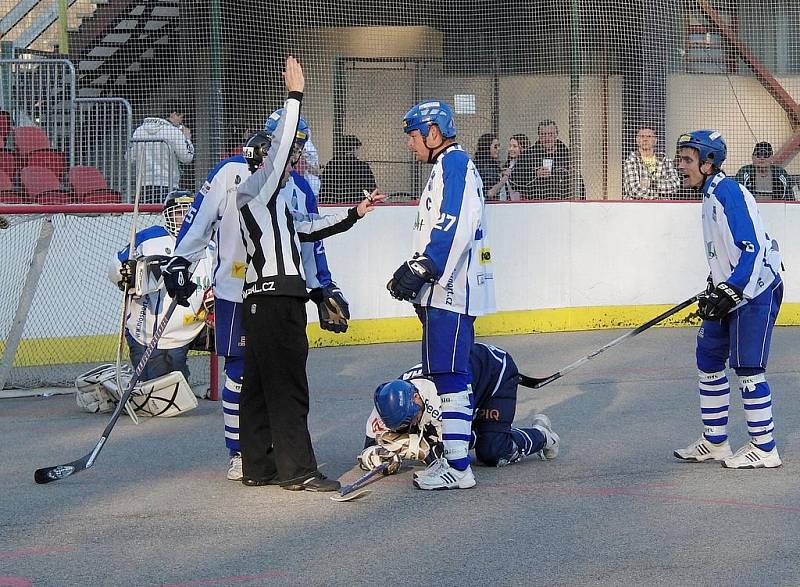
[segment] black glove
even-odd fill
[[[329,286],[312,290],[310,294],[312,300],[317,304],[320,324],[321,329],[337,333],[343,333],[347,331],[348,327],[348,320],[350,317],[349,304],[339,288],[334,283]]]
[[[722,319],[737,305],[744,299],[743,292],[734,286],[726,282],[720,282],[708,295],[706,300],[702,307],[698,304],[698,315],[705,320],[718,321]]]
[[[707,306],[708,298],[713,291],[714,287],[713,280],[710,272],[707,278],[707,286],[704,292],[698,295],[698,310],[697,315],[701,317],[705,315],[706,308]]]
[[[127,293],[128,292],[135,287],[136,261],[137,260],[129,259],[121,263],[120,272],[120,279],[117,283],[120,290]]]
[[[178,256],[171,258],[167,264],[161,269],[165,287],[169,295],[180,305],[186,307],[190,306],[188,300],[197,288],[197,284],[191,281],[191,275],[189,271],[191,264],[187,259]]]
[[[435,266],[431,260],[424,256],[418,256],[402,264],[394,273],[392,279],[387,283],[387,288],[393,297],[402,301],[408,301],[413,299],[419,292],[425,283],[435,283],[437,276],[437,271]]]

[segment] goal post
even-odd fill
[[[128,245],[133,206],[128,204],[98,205],[81,204],[56,206],[0,205],[0,267],[0,276],[5,290],[0,302],[0,398],[37,392],[43,388],[61,388],[66,393],[72,386],[77,375],[101,363],[114,363],[118,341],[120,292],[107,276],[116,252]],[[211,378],[211,364],[216,358],[205,353],[189,355],[192,387],[208,386],[212,397],[216,397],[216,385]],[[139,230],[161,223],[160,205],[141,205],[137,224]]]

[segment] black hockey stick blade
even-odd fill
[[[44,484],[63,479],[91,467],[109,437],[127,402],[130,397],[137,382],[142,373],[166,326],[177,305],[177,301],[173,300],[165,313],[164,317],[155,332],[132,376],[98,442],[90,453],[81,458],[66,464],[37,469],[34,474],[34,479],[37,484]]]
[[[587,355],[556,372],[544,378],[535,378],[523,374],[519,374],[518,384],[529,388],[538,389],[560,378],[564,375],[581,366],[603,352],[617,345],[627,339],[635,336],[648,329],[696,302],[700,294],[695,295],[652,319],[633,330],[626,333]]]
[[[347,501],[361,497],[358,495],[348,496],[359,490],[373,480],[377,476],[385,474],[391,463],[389,462],[385,462],[363,475],[351,484],[341,487],[337,495],[331,496],[331,499],[335,501]]]

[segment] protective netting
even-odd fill
[[[2,215],[9,227],[0,231],[0,277],[4,290],[0,310],[0,365],[10,360],[11,369],[5,384],[5,388],[31,388],[72,385],[77,375],[99,364],[115,361],[121,315],[122,294],[107,276],[116,252],[129,242],[131,214],[103,214],[90,215],[63,214],[33,215]],[[209,364],[208,353],[190,359],[191,382],[196,385],[208,382]],[[25,319],[20,341],[12,358],[6,354],[15,320]],[[141,213],[137,225],[140,229],[161,222],[161,215]],[[40,260],[44,260],[38,282],[30,279]],[[128,360],[126,344],[124,359]],[[32,293],[29,304],[25,300]]]
[[[669,164],[677,137],[688,129],[715,128],[723,132],[730,149],[725,168],[731,176],[741,170],[763,197],[791,198],[800,113],[794,97],[800,90],[800,4],[792,0],[602,0],[474,2],[388,0],[383,2],[314,0],[270,4],[224,0],[112,0],[102,3],[67,1],[70,32],[59,37],[56,2],[0,0],[4,40],[15,45],[15,57],[59,57],[53,50],[59,46],[75,68],[74,99],[65,85],[60,101],[26,100],[6,74],[2,97],[16,124],[36,123],[70,137],[84,128],[82,139],[65,147],[113,177],[116,189],[129,190],[130,182],[119,176],[131,170],[110,165],[120,150],[110,144],[98,155],[89,135],[105,143],[126,130],[125,110],[117,104],[103,103],[109,114],[90,118],[100,104],[80,100],[122,98],[132,105],[131,129],[139,127],[145,117],[169,118],[171,108],[182,110],[184,131],[171,143],[153,123],[134,136],[161,150],[165,168],[158,188],[174,182],[195,189],[223,154],[235,151],[250,130],[261,128],[268,113],[280,105],[284,92],[279,70],[289,52],[302,59],[308,81],[303,113],[310,125],[316,152],[308,150],[304,169],[324,202],[352,201],[372,182],[398,199],[413,198],[427,174],[406,152],[399,121],[411,103],[436,96],[454,105],[461,143],[473,154],[483,134],[499,139],[499,155],[483,154],[488,185],[515,159],[516,147],[532,146],[518,158],[510,181],[495,192],[497,198],[552,199],[687,198]],[[637,158],[636,136],[645,125],[644,140],[655,141],[655,160],[647,149]],[[91,132],[63,113],[77,99]],[[189,133],[195,152],[191,163],[175,153]],[[31,74],[20,74],[17,86],[24,86]]]

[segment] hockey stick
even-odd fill
[[[357,491],[374,479],[378,474],[385,474],[392,462],[385,462],[365,474],[351,484],[345,486],[340,489],[337,495],[331,496],[330,500],[341,502],[357,499],[368,494],[371,490]]]
[[[35,483],[43,484],[62,479],[91,467],[108,439],[114,426],[128,401],[137,382],[143,371],[145,366],[165,329],[167,324],[177,305],[177,301],[173,299],[166,311],[164,317],[155,332],[130,380],[98,442],[90,453],[81,458],[66,464],[37,469],[34,475]]]
[[[632,338],[669,317],[694,303],[700,294],[697,294],[647,322],[606,344],[598,349],[545,378],[533,378],[519,373],[519,385],[530,388],[538,389],[560,378],[566,374],[581,366],[603,352],[619,344],[628,338]]]
[[[144,171],[143,149],[139,149],[133,211],[132,216],[128,252],[128,259],[135,259],[137,225],[139,213],[140,198]],[[120,325],[116,357],[116,381],[118,390],[124,389],[121,382],[122,359],[125,337],[127,316],[133,294],[126,286],[123,296]],[[138,425],[139,421],[138,416],[130,402],[126,400],[124,408],[133,422]]]

